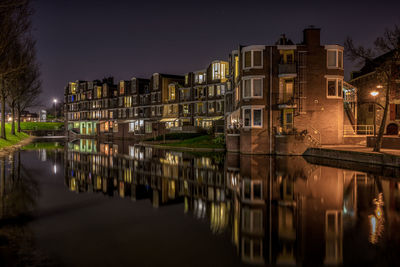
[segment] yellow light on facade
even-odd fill
[[[380,89],[384,87],[382,85],[378,85],[377,84],[376,88]]]

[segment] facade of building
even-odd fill
[[[343,106],[343,47],[338,45],[320,45],[320,29],[311,28],[304,30],[304,41],[296,45],[283,35],[275,45],[259,45],[241,46],[230,54],[228,61],[215,60],[204,69],[187,73],[183,76],[154,73],[150,79],[133,78],[128,81],[121,81],[116,85],[112,79],[70,82],[65,90],[66,126],[71,134],[106,136],[114,138],[141,138],[160,135],[172,131],[193,131],[212,128],[216,132],[226,132],[227,150],[255,154],[269,154],[281,149],[289,153],[302,153],[305,147],[323,144],[339,144],[343,142],[344,111]],[[284,144],[283,148],[274,144]],[[294,144],[290,149],[286,144]]]
[[[338,144],[343,142],[343,68],[343,47],[338,45],[320,45],[320,29],[311,28],[304,30],[304,39],[302,43],[296,45],[284,36],[273,46],[260,45],[242,46],[237,50],[233,51],[230,57],[233,89],[232,110],[227,117],[227,146],[229,150],[234,150],[246,153],[262,153],[275,151],[274,143],[284,143],[299,133],[303,136],[307,136],[312,141],[319,144]]]
[[[364,65],[359,72],[353,72],[349,83],[356,87],[358,92],[358,123],[364,125],[371,125],[378,129],[383,118],[383,109],[385,102],[386,83],[382,81],[373,66],[378,66],[381,64],[385,64],[392,60],[390,52],[374,59],[374,62]],[[392,77],[390,82],[389,107],[389,111],[387,115],[385,127],[385,134],[390,135],[399,135],[400,131],[400,63],[397,62],[391,66]],[[370,95],[373,91],[378,92],[377,96]],[[374,115],[375,117],[375,126],[374,123]]]
[[[140,138],[159,135],[171,131],[194,131],[200,128],[207,129],[214,127],[218,132],[223,132],[224,120],[224,102],[225,91],[229,89],[228,73],[229,69],[228,62],[224,61],[213,61],[206,69],[194,72],[190,72],[182,76],[166,74],[154,73],[150,79],[133,78],[128,81],[121,81],[115,85],[112,78],[101,81],[80,81],[72,82],[65,88],[66,114],[66,120],[68,131],[79,135],[106,136],[116,138]]]

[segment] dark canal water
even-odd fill
[[[388,176],[382,176],[379,171],[361,172],[359,166],[342,166],[340,162],[325,162],[321,165],[316,164],[316,160],[299,157],[275,157],[232,154],[201,154],[163,150],[126,143],[99,143],[92,140],[77,140],[72,143],[45,143],[31,144],[27,148],[0,160],[0,207],[0,265],[61,266],[197,266],[292,265],[315,266],[327,265],[396,266],[400,259],[400,181],[395,170],[381,170]]]

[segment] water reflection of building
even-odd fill
[[[380,181],[365,173],[309,164],[301,157],[274,157],[234,154],[206,156],[198,156],[182,152],[160,150],[128,143],[98,143],[94,140],[81,140],[76,143],[70,144],[66,150],[66,182],[70,190],[77,192],[97,192],[112,196],[136,200],[149,199],[154,207],[178,203],[182,204],[185,213],[191,214],[200,220],[209,221],[211,232],[218,234],[226,232],[231,233],[233,245],[243,262],[254,264],[300,265],[336,265],[351,261],[352,253],[351,247],[345,250],[343,243],[353,244],[355,239],[362,243],[356,245],[367,251],[371,250],[371,234],[379,242],[383,234],[399,225],[398,212],[400,205],[399,183],[386,180]],[[392,225],[386,230],[389,220]],[[379,216],[385,219],[379,222]],[[370,218],[375,215],[375,221]]]

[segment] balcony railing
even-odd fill
[[[289,75],[297,75],[296,64],[292,63],[293,64],[279,64],[279,74],[280,76]]]

